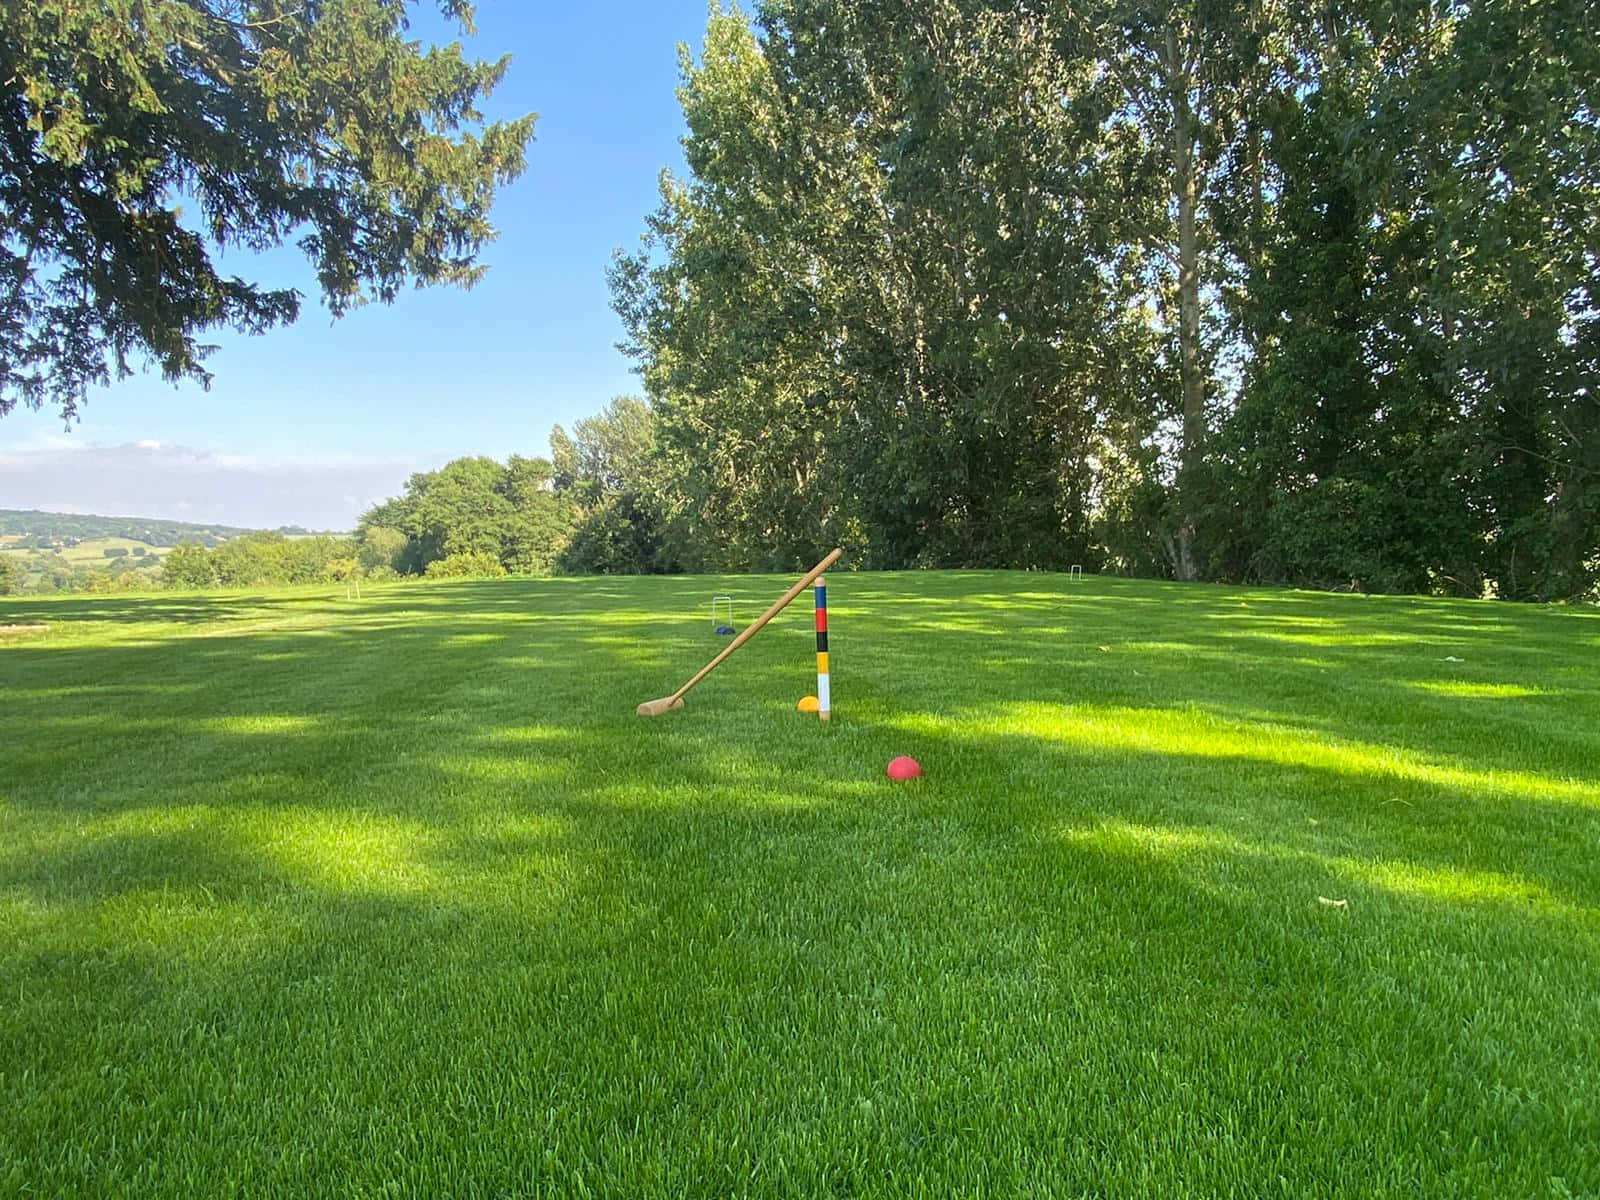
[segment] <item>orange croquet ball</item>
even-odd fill
[[[820,707],[818,698],[814,695],[808,695],[801,698],[796,705],[798,711],[806,713],[814,713],[818,712]]]
[[[900,781],[918,778],[922,773],[920,765],[915,759],[905,756],[899,756],[889,762],[886,772],[888,777],[892,780]]]

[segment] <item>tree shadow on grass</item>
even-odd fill
[[[430,635],[344,632],[333,670],[308,689],[302,635],[278,633],[191,648],[196,677],[174,691],[145,694],[136,717],[105,709],[91,690],[71,692],[33,718],[33,748],[14,759],[14,781],[30,788],[18,809],[38,818],[99,817],[161,805],[256,809],[310,805],[452,821],[473,807],[526,794],[586,793],[592,780],[637,773],[637,787],[715,794],[733,784],[752,797],[786,794],[793,778],[808,779],[816,797],[850,804],[896,746],[932,744],[977,787],[975,813],[983,813],[988,791],[1005,796],[1008,815],[1021,803],[1081,809],[1087,801],[1134,821],[1160,811],[1238,834],[1271,828],[1274,840],[1305,854],[1338,833],[1340,854],[1386,858],[1394,847],[1431,865],[1476,872],[1512,871],[1582,902],[1593,877],[1546,853],[1553,827],[1588,837],[1596,828],[1592,785],[1500,771],[1500,756],[1408,755],[1392,744],[1366,741],[1271,710],[1180,704],[1000,705],[1022,682],[1001,674],[996,690],[911,718],[896,714],[904,677],[856,680],[859,717],[830,740],[765,740],[773,731],[770,694],[789,667],[755,659],[726,690],[723,708],[641,725],[622,703],[603,719],[570,723],[592,688],[641,674],[639,653],[554,626],[547,635],[523,640],[512,659],[475,645],[476,662],[462,665],[445,622]],[[63,664],[87,656],[112,676],[144,674],[156,648],[57,651]],[[142,755],[161,761],[161,776],[125,776],[125,763]],[[1049,733],[1015,732],[1043,720]],[[1231,785],[1216,791],[1219,770]]]
[[[33,999],[5,1057],[104,1113],[137,1105],[143,1138],[170,1149],[129,1158],[113,1127],[27,1097],[9,1137],[44,1181],[63,1188],[128,1181],[136,1167],[151,1190],[382,1188],[566,1186],[665,1196],[683,1172],[708,1171],[687,1193],[737,1190],[774,1175],[800,1193],[843,1179],[868,1192],[919,1180],[945,1192],[998,1185],[984,1173],[1017,1162],[1035,1192],[1075,1170],[1079,1188],[1114,1191],[1143,1179],[1202,1190],[1285,1182],[1308,1191],[1334,1177],[1369,1193],[1435,1179],[1440,1195],[1486,1179],[1511,1190],[1561,1166],[1571,1127],[1562,1110],[1585,1070],[1563,983],[1526,997],[1513,980],[1536,963],[1574,959],[1569,923],[1497,901],[1464,925],[1428,912],[1445,901],[1357,888],[1350,912],[1315,905],[1314,892],[1352,881],[1306,852],[1213,828],[1122,819],[1107,790],[1075,799],[1008,779],[1009,746],[939,738],[925,754],[935,766],[975,755],[991,795],[860,783],[845,761],[802,776],[813,748],[781,744],[770,757],[677,733],[652,785],[594,775],[525,797],[543,832],[505,839],[483,831],[469,807],[397,802],[387,818],[425,829],[410,845],[426,880],[414,890],[339,880],[253,845],[230,845],[226,820],[187,832],[124,832],[97,854],[68,850],[16,883],[81,919],[109,899],[162,900],[108,940],[20,961],[28,975],[78,981],[101,1013]],[[1457,992],[1408,965],[1402,947],[1466,965],[1478,957],[1487,926],[1513,979]],[[472,753],[418,768],[415,793],[444,793],[502,759],[512,727],[476,734]],[[603,738],[581,730],[544,729],[537,743],[576,769],[599,760]],[[1508,1025],[1530,1019],[1556,1032],[1531,1060],[1507,1061],[1496,1048]],[[311,806],[359,823],[379,807],[378,793],[316,796]],[[1103,765],[1100,755],[1043,747],[1056,780]],[[694,1157],[706,1129],[737,1129],[711,1164]],[[1352,1108],[1363,1116],[1360,1147],[1340,1146],[1337,1131]],[[561,860],[555,875],[514,869],[526,860]],[[270,1150],[286,1140],[315,1152],[285,1159]],[[1544,1100],[1515,1107],[1509,1097],[1536,1086]],[[236,881],[232,892],[198,888],[205,877]],[[226,1105],[207,1097],[220,1079],[231,1080]],[[1272,1143],[1270,1165],[1239,1148]],[[510,814],[517,790],[486,798]]]
[[[0,598],[0,619],[7,621],[34,621],[58,627],[70,623],[148,623],[187,625],[239,618],[243,606],[260,613],[296,607],[321,594],[317,593],[262,594],[258,593],[205,593],[152,596],[78,595],[36,599],[12,597]]]
[[[343,720],[384,697],[443,716],[478,716],[487,721],[571,705],[574,712],[593,713],[596,693],[614,696],[615,717],[685,677],[726,643],[699,635],[699,616],[667,610],[641,624],[631,608],[615,626],[591,619],[574,580],[537,585],[572,602],[508,623],[504,614],[481,621],[476,599],[498,585],[466,584],[437,589],[434,608],[412,606],[414,588],[361,611],[360,620],[316,629],[258,629],[190,642],[38,647],[28,653],[49,656],[16,695],[50,701],[37,715],[45,721],[93,723],[120,715],[250,725],[250,718],[290,714],[313,721]],[[1592,779],[1593,739],[1580,722],[1551,720],[1585,690],[1570,678],[1547,690],[1464,680],[1456,668],[1358,646],[1320,650],[1321,659],[1287,661],[1274,647],[1240,646],[1227,636],[1154,643],[1100,642],[1116,629],[1112,615],[1080,633],[1016,633],[995,617],[964,632],[902,627],[893,589],[879,579],[876,590],[857,590],[873,632],[841,628],[835,657],[849,696],[884,712],[938,698],[936,709],[1019,700],[1113,708],[1194,709],[1279,731],[1295,728],[1452,759],[1468,770],[1532,770],[1561,765],[1569,778]],[[810,633],[805,620],[758,638],[709,689],[731,680],[739,704],[770,689],[805,690]],[[945,684],[940,667],[958,671],[954,689]],[[668,581],[680,590],[698,581],[677,579]]]
[[[0,1071],[29,1081],[1,1145],[54,1190],[291,1191],[412,1185],[412,1191],[572,1189],[585,1173],[617,1194],[758,1190],[780,1169],[791,1191],[884,1190],[921,1178],[937,1191],[1047,1192],[1067,1174],[1080,1192],[1230,1190],[1343,1182],[1350,1191],[1527,1192],[1542,1189],[1593,1123],[1594,1046],[1582,1034],[1597,954],[1592,770],[1574,765],[1592,733],[1538,729],[1552,708],[1542,695],[1471,700],[1411,692],[1450,673],[1405,664],[1383,641],[1309,648],[1355,677],[1336,685],[1268,640],[1157,627],[1126,610],[1172,604],[1159,592],[1073,596],[1076,625],[1036,632],[1057,599],[992,591],[993,609],[877,576],[837,582],[839,721],[827,729],[790,711],[811,673],[805,614],[788,616],[670,718],[641,723],[632,705],[671,689],[723,645],[704,636],[700,579],[608,585],[609,598],[568,582],[397,590],[320,627],[7,651],[0,733],[16,753],[0,783],[0,898],[19,937],[0,957],[17,1008],[0,1020]],[[1306,630],[1330,601],[1288,596],[1275,629]],[[911,788],[882,780],[885,759],[910,750],[928,770]],[[1392,631],[1388,614],[1339,626],[1356,638]],[[1576,672],[1559,682],[1563,702],[1590,703]],[[133,1108],[143,1143],[106,1115]],[[1271,1143],[1271,1168],[1239,1151]]]

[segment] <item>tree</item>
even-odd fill
[[[571,508],[565,497],[556,495],[554,466],[548,460],[512,455],[508,461],[498,488],[509,504],[499,556],[507,571],[525,574],[545,574],[554,567],[570,536],[573,520]]]
[[[436,471],[412,474],[403,492],[364,513],[358,534],[362,554],[378,565],[386,552],[388,565],[415,574],[425,573],[432,563],[451,556],[492,556],[505,570],[539,574],[551,570],[571,534],[572,514],[567,498],[556,493],[554,467],[547,460],[513,455],[505,465],[484,457],[456,459]]]
[[[667,523],[688,531],[692,566],[796,567],[812,560],[816,546],[844,540],[868,565],[1064,565],[1085,557],[1089,464],[1101,437],[1148,375],[1129,362],[1149,335],[1116,252],[1121,205],[1099,149],[1107,97],[1095,57],[1067,39],[1050,5],[879,0],[843,6],[823,0],[768,0],[754,29],[739,13],[714,12],[700,64],[684,64],[687,180],[667,179],[642,252],[616,261],[612,288],[658,415],[664,465],[677,506]]]
[[[293,239],[314,267],[323,300],[335,317],[368,300],[392,301],[407,282],[471,284],[482,274],[478,253],[494,233],[487,216],[496,189],[521,173],[534,117],[484,124],[476,106],[502,79],[508,61],[469,62],[458,44],[424,50],[406,38],[407,5],[399,0],[144,0],[130,7],[17,0],[0,13],[0,304],[0,411],[51,404],[71,420],[90,386],[130,373],[134,359],[154,363],[168,379],[208,380],[199,334],[222,325],[257,334],[298,316],[300,293],[218,273],[216,259],[227,249],[264,250]],[[439,0],[442,10],[470,31],[472,7],[466,0]]]
[[[385,525],[363,525],[358,534],[359,551],[357,556],[361,567],[368,572],[384,569],[399,571],[407,545],[407,536],[399,530]]]
[[[113,591],[117,585],[112,573],[102,568],[92,567],[78,569],[72,584],[73,590],[95,593],[105,593]]]
[[[1600,576],[1600,320],[1596,304],[1594,197],[1600,184],[1600,56],[1591,40],[1565,36],[1588,12],[1581,2],[1393,6],[1377,1],[1315,5],[1296,23],[1297,75],[1259,124],[1271,194],[1234,308],[1249,348],[1238,405],[1214,450],[1212,511],[1235,520],[1222,572],[1283,581],[1543,599],[1591,595]]]
[[[639,511],[635,497],[630,494],[607,494],[583,512],[561,556],[560,565],[564,571],[576,574],[640,574],[664,571],[663,552],[650,514]]]
[[[751,17],[714,6],[700,61],[683,61],[686,177],[665,176],[639,252],[616,257],[612,299],[640,363],[655,427],[645,508],[674,560],[691,569],[802,566],[818,546],[841,541],[863,565],[1059,566],[1078,561],[1145,573],[1390,590],[1445,590],[1531,599],[1594,595],[1600,582],[1600,119],[1600,43],[1570,34],[1593,23],[1591,0],[1455,0],[1451,3],[1091,0],[1057,5],[1000,0],[758,0]],[[584,514],[566,554],[574,569],[637,569],[636,513],[584,455],[582,430],[552,439],[559,487],[580,495]]]
[[[21,565],[12,554],[0,553],[0,595],[16,594],[22,590],[26,575]]]
[[[211,553],[202,546],[191,543],[184,543],[176,547],[163,558],[162,567],[165,580],[173,587],[197,589],[213,586],[217,580],[211,561]]]
[[[1592,37],[1572,38],[1572,28],[1593,29],[1594,6],[1584,0],[1540,4],[1517,1],[1448,5],[1427,30],[1415,75],[1391,82],[1390,118],[1382,132],[1412,173],[1406,183],[1430,196],[1428,262],[1432,270],[1419,290],[1430,336],[1419,346],[1434,359],[1459,406],[1466,450],[1485,524],[1484,575],[1502,597],[1535,600],[1592,597],[1600,580],[1600,274],[1597,270],[1600,206],[1600,49]]]
[[[655,444],[653,417],[648,404],[637,396],[617,396],[603,412],[576,422],[575,431],[579,477],[609,491],[618,491],[638,482],[643,472],[645,461]],[[556,452],[557,441],[553,431],[551,448]]]
[[[573,502],[568,517],[569,537],[565,540],[558,566],[569,573],[631,574],[670,571],[677,565],[663,522],[662,483],[658,473],[660,460],[656,416],[648,402],[634,396],[618,396],[601,413],[577,422],[573,439],[557,425],[551,436],[556,488]]]
[[[413,476],[407,487],[412,496],[412,509],[405,529],[418,545],[423,566],[448,555],[479,553],[499,556],[513,504],[499,490],[505,472],[501,465],[488,457],[454,459],[438,471]]]
[[[551,458],[553,469],[552,482],[557,490],[565,490],[573,486],[580,474],[579,454],[576,444],[558,423],[553,428],[550,436]]]

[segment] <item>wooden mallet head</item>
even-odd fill
[[[665,714],[669,711],[683,709],[685,705],[682,698],[670,696],[641,703],[637,709],[637,715],[645,717],[651,717]]]

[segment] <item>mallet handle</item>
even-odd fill
[[[672,703],[678,701],[725,660],[757,633],[842,555],[842,548],[836,548],[789,589],[786,593],[751,624],[738,634],[731,643],[706,666],[669,698]]]

